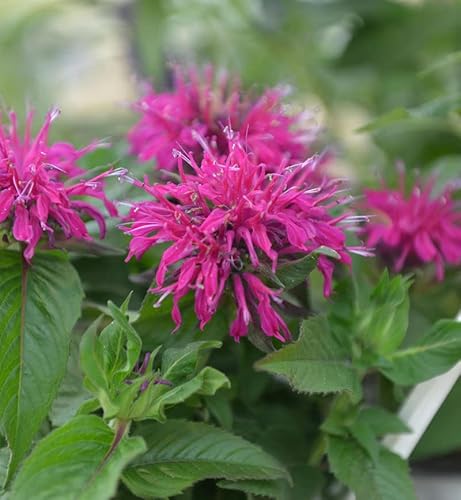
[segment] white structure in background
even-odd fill
[[[418,385],[412,390],[399,412],[399,416],[412,431],[404,434],[389,434],[383,440],[383,444],[393,452],[405,459],[409,457],[432,420],[443,403],[461,374],[461,361],[451,369],[451,370]],[[416,476],[414,481],[419,500],[454,500],[460,498],[461,484],[459,477],[436,476],[422,477]],[[347,500],[355,500],[355,495],[351,493],[347,496]],[[461,322],[461,310],[456,319]]]
[[[389,435],[384,438],[383,444],[395,453],[406,459],[410,456],[425,431],[456,382],[461,375],[461,361],[447,372],[441,375],[420,384],[414,388],[401,408],[399,414],[400,418],[404,421],[411,430],[410,433],[403,434]],[[461,310],[456,319],[461,322]]]

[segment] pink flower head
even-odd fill
[[[202,329],[215,313],[226,287],[233,290],[237,313],[229,333],[237,340],[246,335],[251,322],[258,324],[265,335],[284,341],[290,338],[290,333],[279,312],[282,306],[281,290],[272,288],[263,281],[261,270],[270,266],[275,273],[278,264],[309,254],[323,245],[333,249],[341,262],[350,263],[350,257],[345,246],[344,225],[346,217],[333,218],[327,211],[340,200],[334,199],[338,184],[330,180],[323,186],[310,187],[306,181],[315,167],[316,157],[288,167],[286,160],[268,174],[265,163],[256,164],[252,156],[235,136],[229,139],[229,155],[217,158],[211,149],[205,150],[201,164],[197,163],[192,155],[187,156],[177,152],[181,182],[151,185],[138,183],[154,199],[134,204],[128,217],[128,227],[123,228],[131,237],[127,260],[134,256],[138,258],[154,245],[165,242],[172,243],[163,255],[156,273],[157,287],[150,291],[161,294],[158,304],[169,294],[173,295],[172,316],[178,329],[182,321],[178,301],[192,290],[195,295],[195,311]],[[318,260],[318,267],[325,277],[324,294],[330,295],[334,262],[322,254]],[[183,160],[187,161],[195,174],[184,173]]]
[[[392,190],[386,187],[380,190],[366,190],[366,202],[370,210],[378,215],[366,228],[368,246],[375,247],[377,252],[384,260],[390,264],[396,273],[406,268],[422,266],[429,263],[435,263],[437,279],[442,280],[444,276],[444,265],[449,264],[459,265],[461,261],[461,212],[456,210],[451,197],[451,191],[447,187],[441,195],[434,197],[430,196],[434,185],[432,181],[424,185],[417,183],[409,195],[405,194],[403,174],[400,185],[399,190]]]
[[[141,115],[141,119],[131,130],[128,135],[132,153],[137,155],[140,161],[148,161],[155,158],[160,168],[172,171],[176,170],[177,162],[172,154],[174,148],[193,152],[196,161],[200,161],[202,149],[197,138],[203,137],[214,146],[218,156],[228,153],[228,143],[224,130],[227,126],[239,132],[246,145],[253,153],[257,161],[276,166],[287,156],[293,163],[306,158],[309,133],[300,129],[301,115],[288,116],[282,109],[281,101],[283,94],[282,89],[271,89],[255,100],[242,98],[239,85],[236,81],[230,82],[227,76],[215,77],[212,67],[208,65],[202,76],[196,69],[191,69],[186,77],[177,67],[174,74],[174,91],[158,93],[152,89],[139,101],[135,104],[135,108]]]
[[[115,207],[107,199],[103,191],[102,180],[109,172],[97,176],[89,180],[81,180],[82,169],[77,166],[76,161],[87,152],[95,148],[95,144],[79,150],[66,143],[47,144],[49,129],[58,112],[54,110],[47,114],[44,124],[34,139],[31,134],[33,114],[29,113],[27,117],[24,137],[21,139],[18,134],[16,115],[10,112],[10,127],[0,126],[0,224],[11,230],[15,240],[25,244],[24,257],[30,262],[35,252],[36,247],[43,234],[47,233],[49,240],[53,242],[55,230],[60,229],[66,238],[91,239],[80,215],[84,213],[95,220],[99,226],[102,238],[105,232],[105,223],[101,212],[81,197],[90,197],[102,200],[110,215],[116,215]],[[79,176],[79,181],[72,182],[74,176]]]

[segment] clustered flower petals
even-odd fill
[[[280,313],[282,306],[281,290],[271,288],[262,278],[261,268],[270,266],[275,273],[278,264],[310,253],[323,246],[333,249],[342,263],[350,264],[350,257],[345,242],[346,215],[334,219],[328,210],[342,200],[337,200],[338,183],[327,179],[322,186],[310,186],[309,181],[319,159],[314,157],[302,163],[290,165],[285,160],[274,170],[269,171],[264,163],[258,163],[236,134],[228,139],[229,155],[218,158],[211,148],[206,148],[200,165],[195,161],[194,156],[176,152],[181,182],[149,185],[148,181],[138,184],[154,199],[134,204],[128,217],[128,222],[124,229],[131,237],[128,258],[141,256],[152,246],[166,242],[172,243],[163,254],[156,273],[156,287],[151,291],[161,294],[158,304],[168,295],[173,294],[172,317],[178,329],[182,322],[179,300],[192,290],[195,295],[195,311],[202,329],[215,313],[226,287],[233,290],[237,312],[229,333],[237,340],[248,333],[250,322],[258,325],[265,335],[284,341],[290,338],[290,333]],[[318,266],[325,279],[324,294],[330,295],[334,263],[324,255],[318,258]],[[184,172],[184,160],[189,164],[192,174]]]
[[[50,125],[59,113],[55,109],[47,114],[45,121],[37,135],[33,138],[31,132],[33,113],[27,115],[24,138],[19,138],[16,115],[10,112],[10,127],[0,125],[0,224],[7,229],[11,229],[15,240],[25,245],[24,254],[25,259],[30,262],[41,237],[46,233],[50,242],[53,243],[56,229],[60,229],[66,238],[91,239],[81,216],[84,213],[98,222],[102,238],[105,232],[105,221],[101,212],[81,197],[90,197],[102,200],[110,215],[116,215],[116,210],[113,204],[107,200],[103,190],[103,180],[110,172],[101,174],[89,180],[81,180],[83,171],[76,163],[78,159],[98,145],[94,144],[78,150],[68,143],[47,144]],[[73,180],[77,175],[79,180],[69,184]]]
[[[443,280],[446,264],[457,265],[461,264],[461,211],[456,209],[452,197],[451,191],[448,187],[438,196],[432,196],[433,186],[433,180],[425,184],[416,183],[410,194],[406,195],[404,187],[404,179],[402,174],[400,189],[395,190],[385,187],[380,190],[369,190],[365,192],[368,210],[376,214],[376,218],[371,221],[366,227],[367,243],[370,247],[376,247],[376,251],[384,260],[390,264],[395,272],[400,272],[404,269],[423,266],[429,263],[435,263],[437,280]]]
[[[284,158],[289,158],[294,163],[307,157],[307,145],[312,139],[313,131],[303,131],[300,125],[301,114],[290,116],[283,112],[281,101],[284,92],[280,89],[270,89],[257,99],[242,98],[238,82],[229,80],[226,75],[215,77],[212,67],[207,67],[202,75],[196,69],[191,69],[186,76],[176,67],[174,75],[174,90],[169,92],[156,92],[152,89],[140,100],[135,104],[135,108],[141,115],[141,119],[131,130],[128,135],[132,153],[137,155],[139,160],[144,161],[155,159],[161,168],[171,171],[176,169],[177,163],[172,154],[173,149],[179,148],[193,152],[195,159],[199,161],[202,150],[198,138],[203,137],[214,147],[217,155],[228,154],[228,144],[224,128],[229,127],[238,132],[258,161],[271,165],[279,165]]]

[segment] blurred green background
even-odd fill
[[[348,0],[0,0],[0,98],[3,109],[14,108],[21,114],[31,105],[42,115],[55,104],[63,111],[54,131],[55,136],[83,145],[96,138],[111,138],[113,142],[122,141],[109,155],[112,161],[124,155],[123,135],[136,118],[130,111],[130,103],[140,95],[143,82],[153,82],[158,89],[167,87],[171,81],[167,63],[203,64],[210,62],[240,76],[245,86],[258,91],[270,85],[285,84],[293,88],[289,103],[293,110],[308,109],[323,130],[319,147],[326,145],[336,153],[331,169],[353,179],[357,185],[371,184],[384,177],[392,184],[395,179],[395,161],[402,158],[410,169],[417,169],[437,175],[439,187],[448,181],[461,181],[461,2],[452,0],[416,1]],[[460,386],[455,390],[418,449],[420,457],[443,452],[461,444],[461,435],[453,431],[458,427]],[[80,266],[104,286],[103,272],[95,265]],[[421,308],[430,316],[439,291],[436,287]],[[128,283],[126,267],[119,282]],[[459,278],[452,283],[452,290],[460,289]],[[458,308],[456,292],[450,307]],[[114,259],[114,269],[120,270],[119,259]],[[416,317],[414,325],[428,320]],[[136,163],[131,159],[129,167],[136,170]],[[442,292],[445,301],[448,296],[446,287]]]
[[[294,109],[307,108],[326,132],[321,139],[336,151],[335,169],[365,181],[373,181],[378,169],[389,171],[395,160],[402,157],[412,167],[434,167],[443,170],[444,179],[459,175],[458,157],[461,153],[461,5],[460,1],[310,0],[0,0],[0,56],[3,70],[0,74],[0,95],[4,106],[22,110],[30,103],[42,113],[52,105],[58,105],[64,112],[57,126],[58,134],[82,143],[96,137],[120,137],[134,119],[129,110],[129,103],[138,95],[142,81],[153,81],[158,89],[168,84],[167,62],[177,61],[189,64],[210,62],[239,74],[246,85],[256,90],[279,83],[290,85],[293,90],[290,102]],[[357,130],[371,122],[367,134]]]

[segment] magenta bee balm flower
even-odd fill
[[[102,174],[89,180],[81,180],[83,170],[77,166],[76,161],[87,152],[95,148],[95,144],[79,150],[66,143],[47,144],[49,129],[58,112],[53,111],[48,114],[42,127],[34,139],[31,134],[32,112],[27,115],[24,138],[19,138],[15,113],[10,113],[10,127],[0,127],[0,226],[12,233],[15,240],[24,244],[24,258],[30,262],[35,252],[36,247],[43,235],[47,234],[49,241],[53,243],[55,231],[60,230],[66,238],[91,239],[82,218],[83,213],[98,222],[102,238],[106,229],[103,216],[99,210],[81,197],[90,197],[102,200],[111,216],[116,214],[115,206],[107,200],[103,191],[102,180],[108,173]]]
[[[348,264],[350,259],[345,243],[344,224],[347,216],[335,218],[329,214],[329,209],[340,201],[335,199],[338,184],[328,179],[323,186],[311,186],[306,182],[316,165],[318,158],[312,158],[302,163],[292,165],[282,162],[275,171],[268,172],[265,163],[255,164],[253,156],[235,137],[229,139],[227,156],[218,158],[211,148],[206,149],[200,165],[190,156],[177,152],[181,182],[151,185],[138,183],[153,199],[133,204],[125,230],[131,237],[127,260],[134,256],[138,258],[154,245],[166,242],[172,243],[163,254],[156,275],[157,286],[150,291],[161,294],[158,304],[168,295],[173,295],[172,316],[178,328],[182,323],[179,300],[191,291],[195,294],[195,311],[202,329],[213,316],[226,289],[232,290],[237,312],[229,333],[237,340],[247,334],[250,323],[256,324],[266,335],[283,341],[290,338],[290,333],[281,315],[283,304],[280,290],[267,283],[263,277],[263,267],[275,272],[279,264],[311,253],[320,247],[327,246],[336,252],[339,261]],[[334,262],[322,254],[318,260],[318,267],[325,277],[324,294],[330,295]],[[183,161],[188,162],[194,174],[184,173]]]
[[[281,100],[283,94],[280,89],[271,89],[255,100],[241,97],[240,88],[237,82],[230,82],[226,76],[216,78],[211,67],[207,67],[202,76],[193,68],[185,78],[178,67],[174,71],[174,91],[158,93],[151,89],[141,100],[136,103],[135,108],[141,115],[141,119],[128,134],[132,152],[142,161],[157,160],[158,165],[167,170],[175,170],[177,163],[171,154],[174,149],[182,149],[193,152],[198,162],[203,151],[196,137],[203,137],[213,145],[218,155],[228,153],[228,142],[223,128],[228,127],[239,132],[242,139],[258,161],[271,165],[279,165],[284,158],[289,157],[293,163],[306,158],[309,134],[300,127],[301,115],[288,116],[282,109]]]
[[[405,194],[403,176],[400,188],[396,190],[387,189],[366,191],[366,200],[369,210],[377,215],[367,227],[365,231],[367,235],[367,244],[371,247],[376,247],[376,252],[397,272],[407,268],[422,266],[429,263],[435,263],[437,279],[442,280],[444,276],[444,269],[446,264],[461,265],[461,212],[456,210],[448,187],[440,196],[431,196],[433,181],[423,185],[415,185],[409,195]]]

